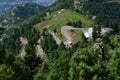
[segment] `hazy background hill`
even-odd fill
[[[35,15],[43,12],[43,11],[47,8],[41,5],[39,5],[35,3],[21,3],[23,4],[19,5],[13,7],[2,13],[1,13],[0,17],[0,21],[1,25],[5,26],[9,26],[8,25],[17,23],[23,21],[23,20]]]
[[[55,0],[0,0],[0,12],[4,12],[2,11],[7,10],[11,7],[14,6],[19,5],[26,2],[35,3],[45,6],[48,6],[52,4]]]

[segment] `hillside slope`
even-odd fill
[[[67,25],[68,22],[74,22],[81,21],[82,22],[82,26],[85,27],[90,27],[94,22],[84,15],[76,13],[76,12],[71,10],[67,10],[61,9],[63,10],[56,11],[56,12],[51,14],[51,15],[46,17],[46,21],[41,23],[36,24],[35,27],[41,31],[42,31],[43,28],[46,28],[46,25],[48,29],[52,31],[56,30],[57,32],[58,37],[62,38],[62,36],[60,32],[61,27]]]
[[[0,21],[3,26],[4,26],[12,24],[18,23],[32,16],[42,12],[47,8],[45,7],[43,7],[43,6],[32,3],[24,3],[24,4],[17,6],[15,6],[11,8],[5,12],[0,15]]]
[[[28,3],[26,2],[33,3],[34,3],[45,6],[49,6],[53,3],[54,3],[55,0],[0,0],[0,12],[5,12],[3,11],[7,10],[12,7],[15,6],[21,5],[23,3]]]

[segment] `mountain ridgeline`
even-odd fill
[[[49,6],[53,3],[54,3],[55,0],[0,0],[0,13],[5,11],[6,10],[7,10],[12,7],[15,6],[21,5],[23,3],[35,3],[39,5],[45,6]]]
[[[74,5],[73,2],[74,4],[74,0],[57,0],[52,6],[51,4],[50,10],[55,11],[55,10],[64,9],[73,9]],[[64,3],[63,4],[63,2],[64,2]]]
[[[7,26],[9,25],[18,23],[24,21],[24,20],[37,14],[39,14],[45,11],[47,7],[42,6],[34,3],[23,3],[22,5],[16,6],[15,6],[4,12],[0,15],[0,21],[2,25]]]

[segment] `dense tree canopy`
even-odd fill
[[[41,31],[38,30],[33,26],[40,22],[44,21],[46,16],[45,13],[33,17],[27,20],[19,25],[16,25],[8,28],[4,31],[5,30],[4,29],[0,27],[0,34],[5,35],[0,37],[0,80],[120,80],[120,69],[119,71],[120,65],[120,32],[120,25],[118,22],[120,19],[120,13],[119,15],[120,9],[119,4],[115,3],[110,3],[102,2],[102,0],[89,0],[87,3],[86,1],[83,8],[88,16],[95,15],[99,18],[96,20],[98,25],[93,25],[92,27],[94,28],[93,35],[93,40],[89,40],[84,37],[84,35],[79,35],[82,36],[82,37],[80,42],[74,43],[71,48],[66,48],[66,47],[63,42],[59,45],[57,45],[52,35],[51,36],[48,29],[44,29]],[[55,11],[63,8],[68,9],[68,8],[73,10],[73,0],[59,0],[57,4],[53,4],[54,7],[50,8],[51,9],[47,11]],[[100,35],[101,26],[102,27],[111,27],[114,31],[114,33],[106,34],[105,36],[101,37],[102,39],[101,44],[100,44],[96,47],[93,46],[96,44],[96,40]],[[48,60],[49,61],[45,62],[42,60],[40,55],[37,56],[37,51],[36,47],[37,45],[41,45],[43,52],[47,56]],[[83,27],[81,21],[77,21],[79,22],[70,22],[66,25],[70,25],[76,27]],[[23,45],[20,40],[20,37],[25,37],[28,41],[27,45]],[[22,50],[24,50],[26,54],[24,57],[20,57],[20,52],[21,54]]]

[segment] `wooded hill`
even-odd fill
[[[41,13],[45,11],[47,7],[42,6],[34,3],[23,3],[23,4],[16,6],[14,6],[1,14],[0,15],[0,21],[1,25],[7,27],[13,24],[17,24],[24,21],[24,20],[29,18],[33,16]]]
[[[119,18],[114,18],[120,15],[118,13],[117,11],[111,12],[111,9],[119,9],[119,4],[115,3],[93,2],[89,1],[82,3],[85,6],[81,7],[78,3],[78,6],[76,10],[73,5],[73,0],[60,0],[54,4],[47,10],[46,11],[28,19],[18,25],[13,25],[6,29],[0,27],[0,80],[120,80],[120,73],[119,69],[120,65],[120,45],[119,40],[120,42],[119,23],[116,21],[119,21]],[[89,26],[87,27],[92,27],[95,29],[93,34],[97,35],[91,40],[87,39],[82,35],[78,35],[81,36],[81,40],[69,48],[66,48],[63,42],[59,45],[56,45],[56,43],[51,34],[49,34],[49,30],[59,29],[57,26],[67,25],[69,21],[73,24],[71,25],[74,27],[73,25],[78,25],[77,22],[79,22],[85,25],[91,25]],[[102,27],[110,27],[114,30],[113,31],[112,33],[106,34],[106,36],[100,36],[100,28]],[[52,24],[50,28],[55,28],[53,29],[44,29],[42,24],[49,24],[47,23]],[[23,58],[19,57],[20,53],[26,53],[25,57]],[[91,20],[91,16],[96,16],[96,20]],[[38,52],[38,51],[42,51],[42,55],[37,56]],[[62,10],[60,9],[64,9],[64,12],[59,14],[58,12]],[[22,44],[24,43],[20,41],[26,41],[27,44]],[[96,9],[104,11],[105,12],[97,11]],[[45,13],[50,12],[49,16]],[[105,18],[107,14],[107,21]],[[57,19],[57,22],[55,23],[55,19]],[[70,5],[67,8],[66,5]],[[66,21],[64,23],[63,20],[64,20]],[[86,24],[87,21],[89,24]],[[86,27],[84,26],[79,26],[82,27]],[[68,20],[67,22],[66,20],[67,18]],[[38,48],[42,47],[42,49]],[[101,6],[96,6],[99,5]],[[92,26],[91,23],[93,24]],[[97,46],[95,45],[98,44]]]

